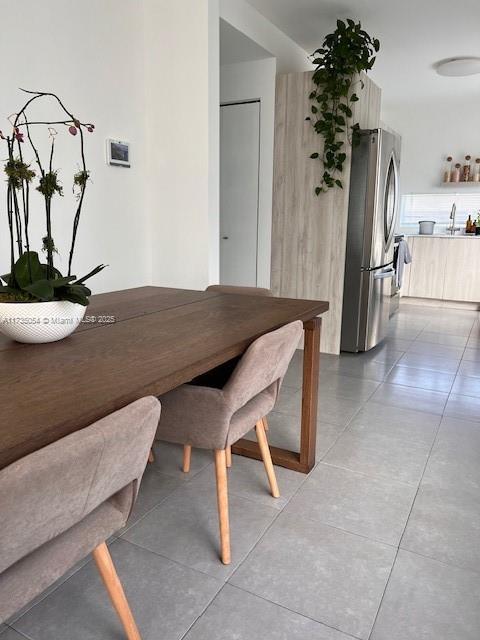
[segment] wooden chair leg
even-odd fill
[[[112,559],[106,544],[104,542],[94,549],[93,556],[99,572],[113,605],[120,619],[125,631],[128,640],[141,640],[141,637],[116,570]]]
[[[191,449],[192,449],[191,445],[184,445],[183,454],[183,472],[185,473],[189,473],[190,469],[191,457]]]
[[[266,417],[265,417],[262,419],[265,431],[267,432],[269,431],[269,427],[268,422]]]
[[[272,461],[269,447],[265,431],[263,420],[260,420],[256,425],[256,431],[258,443],[269,482],[272,496],[276,498],[280,497],[280,494]]]
[[[227,468],[230,468],[232,465],[232,457],[231,446],[227,446],[225,450],[226,456],[226,464]]]
[[[215,467],[216,475],[217,499],[220,531],[221,553],[221,559],[224,565],[228,565],[231,561],[230,538],[229,521],[228,498],[227,473],[226,460],[226,454],[225,450],[215,450]]]
[[[155,460],[155,458],[153,450],[154,449],[150,449],[149,458],[148,456],[148,461],[149,463],[153,463]]]

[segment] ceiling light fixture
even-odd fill
[[[436,70],[439,75],[451,77],[462,77],[476,74],[480,74],[480,57],[459,57],[457,58],[452,58],[440,61],[435,66]]]

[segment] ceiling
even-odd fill
[[[220,19],[220,65],[239,63],[272,57],[272,54],[268,52],[256,43],[222,19]]]
[[[459,118],[463,109],[478,109],[480,105],[480,75],[463,78],[448,78],[437,75],[431,65],[444,58],[463,56],[480,56],[480,1],[474,0],[246,0],[255,8],[309,53],[322,44],[323,37],[335,28],[336,19],[349,17],[361,20],[363,28],[381,41],[381,49],[371,76],[383,90],[383,103],[387,108],[399,101],[430,101],[434,99],[446,99],[457,102]],[[476,97],[476,103],[468,101]]]

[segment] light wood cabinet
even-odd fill
[[[468,238],[458,238],[449,241],[446,256],[446,262],[445,277],[443,293],[443,299],[473,302],[480,302],[480,239]]]
[[[408,296],[442,299],[446,264],[446,252],[448,239],[431,237],[433,238],[415,238],[413,250],[408,292]]]
[[[412,259],[411,265],[405,269],[402,291],[402,296],[420,298],[467,302],[480,302],[480,238],[423,237],[416,236],[408,238]]]

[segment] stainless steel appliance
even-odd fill
[[[396,276],[391,278],[391,293],[389,314],[391,318],[398,310],[400,302],[400,288],[397,284],[397,280]],[[394,258],[393,267],[396,273],[397,270],[399,242],[404,239],[404,235],[403,234],[399,235],[394,235]]]
[[[391,294],[391,281],[395,273],[393,266],[394,250],[394,234],[399,198],[399,167],[401,142],[399,137],[383,129],[361,130],[360,144],[353,148],[350,186],[342,321],[341,350],[350,352],[367,351],[379,343],[386,335],[388,330]]]

